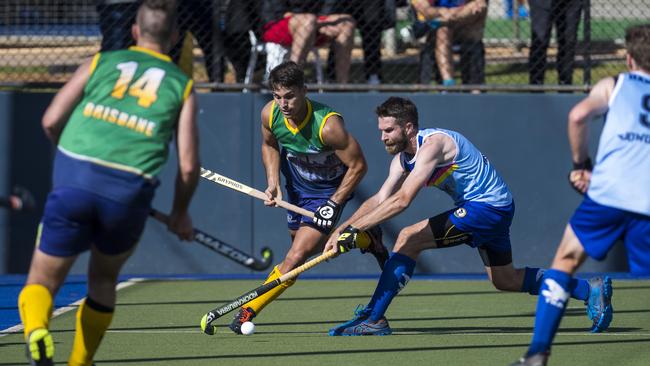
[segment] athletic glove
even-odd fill
[[[580,185],[588,184],[590,182],[585,182],[584,173],[580,171],[586,171],[591,172],[593,168],[592,160],[588,157],[587,159],[580,163],[573,163],[573,167],[572,171],[568,175],[569,182],[572,188],[581,194],[585,194],[577,184],[584,183]]]
[[[349,224],[341,233],[337,239],[337,243],[339,250],[339,252],[344,253],[348,251],[357,247],[357,242],[356,244],[357,237],[360,231],[356,228]]]
[[[315,212],[313,222],[319,227],[329,232],[336,224],[340,217],[341,213],[341,206],[335,202],[331,200],[327,200],[327,202],[319,207]]]

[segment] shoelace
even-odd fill
[[[252,317],[252,312],[251,312],[246,309],[242,309],[242,312],[239,319],[241,323],[243,323],[249,321]]]
[[[357,319],[362,316],[366,308],[364,305],[358,304],[354,311],[355,319]]]

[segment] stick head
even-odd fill
[[[210,335],[214,335],[216,332],[216,326],[209,324],[207,319],[209,314],[205,314],[202,318],[200,324],[201,330],[206,334]]]

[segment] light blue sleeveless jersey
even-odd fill
[[[596,162],[587,194],[593,200],[599,204],[641,214],[650,216],[650,75],[642,73],[635,72],[620,74],[609,101],[609,106],[599,144]]]
[[[437,187],[451,196],[457,206],[467,201],[482,202],[497,207],[509,206],[512,202],[512,196],[506,184],[483,154],[464,136],[454,131],[434,128],[418,130],[417,141],[417,150],[419,149],[426,137],[439,133],[447,135],[454,140],[457,148],[457,154],[453,162],[443,166],[437,166],[425,185]],[[408,156],[402,151],[400,158],[402,166],[408,173],[414,168],[417,157],[417,153],[413,156]]]

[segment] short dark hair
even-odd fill
[[[274,90],[280,87],[288,88],[295,87],[304,87],[304,72],[301,66],[292,61],[286,61],[273,68],[270,73],[268,82],[270,90]]]
[[[136,21],[140,29],[140,33],[142,37],[160,44],[168,42],[171,38],[176,25],[176,0],[144,0],[138,10]]]
[[[650,71],[650,24],[645,24],[628,27],[626,30],[625,39],[626,48],[628,53],[634,60],[639,67],[646,71]]]
[[[412,101],[406,98],[396,97],[389,97],[388,99],[376,108],[375,112],[378,117],[393,117],[400,126],[404,127],[410,121],[416,129],[419,127],[417,106]]]

